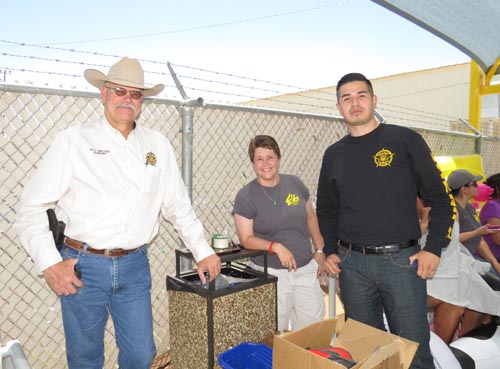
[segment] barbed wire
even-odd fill
[[[252,104],[265,103],[286,105],[305,111],[334,110],[337,99],[334,91],[325,91],[321,89],[308,89],[298,86],[234,74],[181,64],[170,63],[173,67],[190,72],[177,74],[179,78],[196,82],[195,84],[186,88],[194,92],[203,93],[235,99],[255,100]],[[383,108],[388,113],[405,113],[422,119],[447,120],[457,118],[451,116],[382,102],[378,102],[379,108]],[[61,51],[66,53],[98,56],[110,58],[122,58],[120,55],[45,45],[41,45],[5,40],[0,40],[0,43],[24,47],[33,50],[39,49]],[[51,63],[74,65],[97,68],[106,68],[110,65],[91,63],[86,60],[71,60],[67,58],[53,58],[34,55],[25,55],[18,53],[1,52],[0,55],[8,57],[43,61]],[[65,73],[60,71],[44,70],[6,66],[0,66],[0,69],[22,73],[32,73],[74,78],[81,78],[81,74]],[[163,61],[144,59],[136,59],[142,62],[164,67],[165,71],[153,70],[149,68],[145,69],[145,73],[158,75],[167,78],[171,76],[167,69],[167,62]],[[457,85],[448,86],[425,90],[426,92],[441,89],[453,87]],[[175,85],[165,83],[167,88],[176,89]],[[297,101],[297,97],[301,97],[301,101]],[[206,101],[211,98],[205,97]],[[251,91],[251,94],[244,91]],[[291,97],[295,101],[290,101]]]
[[[272,93],[276,95],[284,94],[283,91],[269,89],[258,87],[252,86],[248,86],[222,81],[218,81],[185,75],[177,75],[181,78],[190,79],[197,81],[205,82],[224,85],[234,87],[238,87],[238,88],[254,90],[268,93]],[[296,97],[297,96],[303,97],[307,99],[311,99],[327,101],[330,103],[333,101],[330,99],[325,99],[306,95],[299,93],[295,93]],[[255,99],[259,97],[252,96],[250,97]],[[326,93],[331,96],[335,96],[334,94],[330,94]],[[290,92],[286,93],[290,95]]]
[[[3,52],[1,52],[0,55],[13,57],[24,58],[35,60],[42,60],[59,63],[63,63],[79,65],[89,67],[95,67],[108,68],[110,65],[100,64],[96,64],[80,61],[63,60],[61,59],[41,57],[15,54],[11,54]],[[169,73],[152,71],[145,71],[145,73],[157,74],[167,76],[165,75],[170,75]],[[162,63],[165,64],[167,63]],[[81,76],[76,76],[79,77]]]
[[[436,122],[441,122],[444,124],[448,124],[449,120],[457,119],[459,118],[450,116],[447,118],[443,117],[433,116],[429,114],[418,114],[414,112],[410,114],[407,109],[401,110],[387,109],[383,109],[384,117],[387,120],[392,117],[392,118],[396,118],[399,120],[411,120],[416,122],[420,121],[427,121],[432,120]],[[426,113],[428,112],[423,112]]]
[[[280,95],[293,93],[304,98],[318,100],[318,98],[301,94],[299,91],[304,91],[304,88],[268,81],[204,69],[177,64],[171,64],[174,66],[206,73],[214,74],[223,77],[227,77],[282,87],[292,88],[294,91],[272,90],[271,89],[228,82],[227,80],[221,81],[212,79],[200,78],[195,76],[183,75],[182,78],[190,79],[203,82],[225,86],[230,86],[242,89],[249,89],[269,94],[270,93]],[[2,52],[0,55],[13,57],[47,61],[59,63],[65,63],[83,66],[102,67],[108,67],[107,65],[101,64],[92,64],[81,61],[73,61],[65,59],[60,59],[43,57],[28,55],[24,55]],[[2,42],[19,46],[56,50],[73,53],[81,53],[109,57],[121,57],[118,55],[109,54],[77,50],[50,46],[45,46],[5,40],[0,40]],[[191,87],[192,90],[202,92],[209,92],[214,94],[255,99],[262,99],[262,96],[247,95],[211,89],[207,89]],[[2,68],[13,71],[26,72],[73,77],[79,77],[81,76],[64,73],[52,72],[46,72],[38,70],[7,67]],[[166,67],[167,63],[153,60],[143,59],[137,59],[140,61],[162,65]],[[155,74],[165,76],[170,76],[170,73],[145,70],[145,73]],[[332,103],[330,99],[322,99],[328,103]],[[324,108],[324,106],[312,105],[317,108]],[[309,104],[297,104],[306,106]]]
[[[178,64],[171,63],[172,66],[174,66],[194,70],[206,73],[215,74],[226,77],[247,80],[247,81],[265,83],[274,85],[279,86],[291,88],[299,90],[304,90],[304,88],[281,83],[258,79],[252,77],[240,76],[228,73],[218,71],[214,71],[206,69],[195,67]]]
[[[444,119],[456,119],[456,117],[448,115],[432,112],[424,111],[424,110],[407,107],[404,107],[388,103],[386,103],[378,101],[377,105],[381,107],[388,106],[394,108],[405,109],[403,110],[414,112],[426,114],[431,117],[433,116],[438,117],[440,117]],[[437,88],[434,90],[438,90],[441,88]],[[389,110],[391,109],[386,109]]]
[[[20,68],[0,67],[0,70],[14,71],[21,72],[37,73],[38,74],[56,75],[70,77],[77,78],[81,78],[81,75],[70,74],[66,73],[57,72],[49,71],[43,71],[30,69]]]
[[[246,80],[249,81],[261,83],[290,88],[300,91],[306,90],[302,87],[294,86],[271,81],[264,80],[227,73],[179,64],[171,63],[172,66],[194,70],[205,73],[215,74],[220,76]],[[0,40],[0,42],[21,46],[32,47],[69,52],[76,53],[81,53],[108,57],[119,58],[123,57],[121,55],[109,54],[97,52],[92,52],[51,46],[45,45],[46,46],[4,40]],[[4,52],[0,55],[9,56],[14,56],[23,58],[44,60],[51,61],[71,63],[75,64],[99,67],[109,67],[108,65],[98,64],[92,64],[85,62],[73,62],[73,61],[45,58],[31,56],[10,54]],[[167,63],[155,60],[143,59],[136,58],[140,61],[156,64],[167,65]],[[148,73],[154,73],[150,71],[144,71]],[[159,74],[168,74],[166,73],[155,73]],[[239,87],[244,87],[241,85],[236,85]],[[278,91],[279,93],[283,93],[282,91]]]

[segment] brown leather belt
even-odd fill
[[[87,252],[93,254],[105,256],[110,257],[117,257],[127,255],[137,250],[137,248],[131,249],[96,249],[92,248],[87,245]],[[64,237],[64,242],[67,246],[71,248],[79,251],[83,251],[85,247],[84,243],[74,240],[68,237]]]

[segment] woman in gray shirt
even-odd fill
[[[498,229],[489,229],[489,224],[481,225],[475,208],[468,202],[478,195],[477,186],[477,181],[482,179],[482,176],[475,176],[466,170],[459,169],[452,172],[448,177],[448,184],[455,200],[459,218],[459,225],[460,229],[459,240],[470,252],[481,260],[489,262],[492,266],[491,272],[496,274],[500,273],[500,264],[495,257],[483,237],[485,235],[496,233]]]
[[[314,322],[322,320],[325,313],[324,296],[319,284],[318,275],[322,270],[325,258],[323,252],[324,242],[319,229],[317,218],[310,199],[309,191],[298,177],[279,173],[281,154],[277,142],[270,136],[260,135],[252,139],[249,146],[249,156],[258,177],[246,185],[238,192],[234,205],[233,214],[239,239],[246,249],[269,251],[269,273],[278,276],[277,292],[278,296],[278,330],[299,329]],[[252,258],[253,268],[262,269],[263,256]],[[312,238],[314,249],[310,246]]]

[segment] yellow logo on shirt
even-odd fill
[[[298,195],[290,193],[287,197],[285,202],[286,202],[287,205],[290,206],[298,205],[300,201],[300,199]]]
[[[393,160],[393,158],[395,154],[389,150],[384,148],[383,149],[376,153],[373,157],[376,167],[383,167],[390,166]]]

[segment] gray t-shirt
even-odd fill
[[[310,262],[312,258],[310,238],[307,226],[307,217],[306,204],[310,194],[307,188],[298,177],[290,175],[280,174],[280,181],[276,187],[262,187],[256,179],[244,186],[237,194],[232,212],[254,221],[254,235],[260,238],[281,243],[287,247],[296,259],[297,267],[301,267]],[[268,266],[277,269],[284,269],[276,255],[268,255]],[[257,265],[263,266],[263,256],[251,258]],[[273,203],[276,198],[276,204]]]
[[[456,206],[459,216],[459,225],[460,233],[473,231],[481,226],[477,213],[474,207],[468,202],[464,210],[458,203]],[[482,236],[477,236],[473,238],[461,243],[471,252],[469,253],[479,255],[476,251],[479,244]]]

